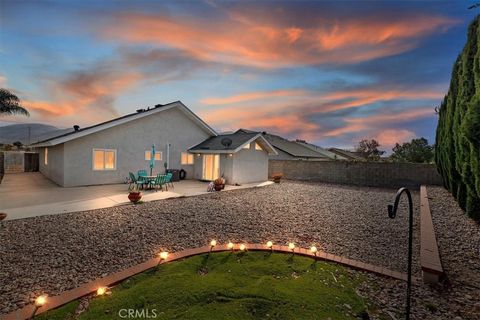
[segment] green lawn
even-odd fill
[[[235,253],[225,252],[198,256],[162,265],[157,269],[148,271],[126,280],[112,289],[112,294],[94,298],[85,312],[80,315],[77,319],[127,319],[127,309],[134,309],[138,312],[135,319],[329,319],[357,319],[356,315],[360,314],[367,309],[367,302],[355,293],[355,289],[364,279],[361,275],[354,276],[341,266],[331,263],[319,262],[309,258],[284,254],[259,252]],[[53,320],[60,319],[76,319],[72,316],[79,303],[76,301],[41,315],[37,319]]]

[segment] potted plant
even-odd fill
[[[220,191],[225,188],[225,180],[222,176],[221,178],[218,178],[214,180],[214,187],[216,191]]]
[[[273,174],[272,177],[274,182],[276,183],[280,183],[280,181],[283,176],[283,174],[279,173],[275,173],[277,174]]]
[[[142,198],[142,194],[137,183],[134,183],[129,189],[129,193],[128,197],[131,202],[133,203],[137,203]]]

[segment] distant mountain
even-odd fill
[[[0,127],[0,143],[12,143],[18,141],[22,142],[24,144],[29,144],[71,131],[74,129],[60,129],[54,126],[37,123],[29,123],[27,124],[17,124],[5,126]]]

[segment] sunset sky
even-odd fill
[[[302,138],[323,146],[352,147],[360,138],[377,138],[386,150],[395,143],[424,135],[433,143],[437,119],[434,110],[448,89],[452,66],[466,39],[467,25],[479,11],[467,10],[472,1],[405,1],[265,2],[115,1],[0,1],[0,85],[15,92],[31,112],[31,117],[1,117],[0,123],[39,122],[64,127],[89,125],[132,112],[139,108],[180,100],[220,132],[244,128],[266,131],[290,138]]]

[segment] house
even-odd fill
[[[40,172],[58,184],[65,187],[119,183],[123,182],[130,171],[135,173],[140,169],[149,169],[152,145],[156,145],[154,172],[164,172],[164,167],[185,170],[187,179],[213,180],[223,173],[229,183],[245,183],[266,180],[268,172],[268,154],[276,151],[257,133],[246,136],[242,134],[234,134],[230,137],[219,136],[213,129],[196,115],[180,101],[145,109],[140,109],[133,113],[85,128],[74,126],[74,130],[33,144],[40,154]],[[222,139],[231,139],[232,143],[223,149],[217,148]],[[213,147],[209,150],[205,149],[197,150],[191,146],[201,146],[202,142]],[[246,144],[250,144],[251,149],[247,149]],[[225,144],[229,140],[222,140]]]
[[[367,159],[365,155],[361,152],[350,151],[337,148],[329,148],[328,151],[329,151],[339,156],[339,157],[343,157],[350,161],[367,161]]]
[[[194,170],[196,179],[213,180],[222,175],[226,180],[226,184],[241,184],[253,181],[258,181],[267,180],[268,176],[268,161],[269,155],[276,155],[277,153],[273,147],[265,138],[261,132],[257,132],[241,129],[233,133],[214,136],[189,149],[189,152],[196,154],[195,159]]]
[[[330,153],[321,151],[304,145],[296,141],[291,141],[276,135],[265,133],[264,134],[265,139],[276,149],[277,153],[270,156],[270,160],[311,160],[315,161],[322,160],[331,160],[334,155]]]

